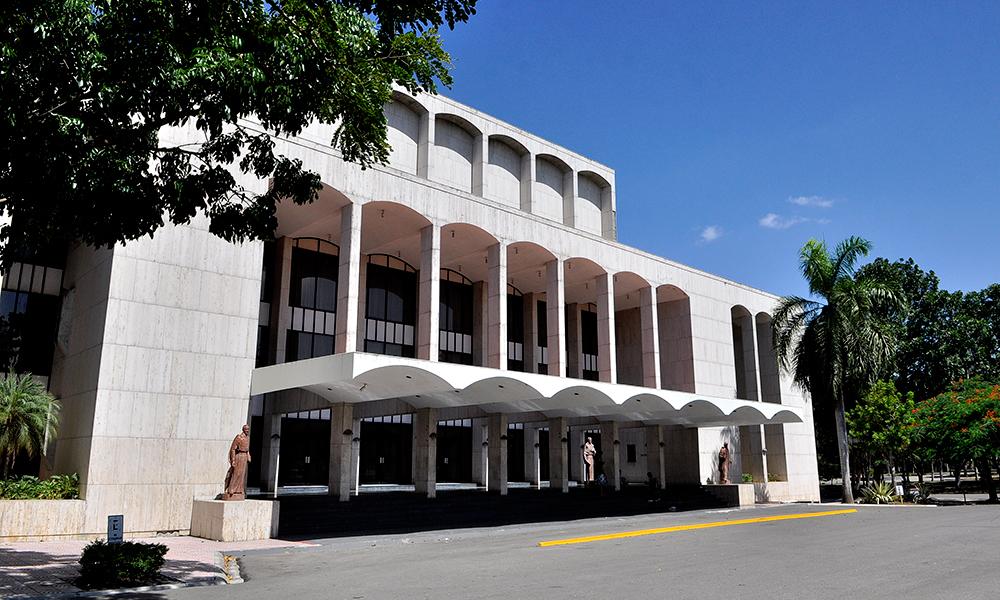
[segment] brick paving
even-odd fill
[[[72,593],[80,590],[72,583],[78,575],[78,558],[87,541],[68,540],[64,541],[0,543],[0,598],[27,598]],[[174,583],[191,585],[226,584],[220,553],[232,553],[247,550],[300,546],[304,544],[277,540],[267,540],[247,542],[219,542],[184,536],[134,539],[168,545],[165,567],[160,572]]]

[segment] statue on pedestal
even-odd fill
[[[596,453],[596,449],[592,441],[592,438],[588,436],[583,448],[583,458],[586,465],[585,482],[590,482],[594,481],[594,462]]]
[[[230,466],[225,479],[225,490],[222,499],[229,501],[240,501],[245,499],[246,495],[245,488],[247,472],[247,466],[251,459],[249,451],[249,438],[250,426],[245,424],[241,432],[234,439],[231,445],[228,456]]]
[[[728,447],[728,443],[724,443],[722,448],[720,449],[718,457],[718,464],[720,484],[729,484],[729,478],[730,452]]]

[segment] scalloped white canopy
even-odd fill
[[[315,393],[333,403],[355,403],[398,398],[418,408],[435,407],[477,406],[488,412],[509,413],[540,412],[549,417],[596,417],[609,420],[646,422],[652,424],[672,424],[695,427],[790,423],[802,422],[802,409],[778,404],[712,397],[698,394],[576,379],[374,354],[355,352],[309,359],[254,369],[250,392],[255,395],[299,388]]]

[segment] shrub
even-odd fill
[[[745,483],[751,483],[753,482],[753,478],[752,474],[748,473],[743,473],[742,476],[742,482]]]
[[[862,498],[865,503],[876,504],[888,504],[893,503],[896,499],[894,486],[888,482],[880,481],[866,487],[862,488]]]
[[[33,499],[75,499],[79,497],[79,479],[77,474],[69,475],[53,475],[44,481],[32,476],[23,476],[18,479],[0,480],[0,499],[12,499],[16,500]]]
[[[106,589],[147,585],[156,582],[160,577],[159,572],[165,562],[164,556],[168,549],[165,545],[126,541],[118,544],[109,544],[102,540],[95,540],[84,548],[80,559],[81,569],[80,585],[89,589]]]

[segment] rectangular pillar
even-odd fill
[[[487,308],[488,312],[487,343],[488,352],[486,366],[493,368],[507,370],[507,253],[505,244],[499,243],[489,247],[487,260],[489,268],[487,284]]]
[[[483,198],[484,194],[485,167],[488,161],[489,147],[488,137],[484,135],[479,135],[474,138],[473,146],[472,169],[472,194]]]
[[[487,426],[482,419],[473,419],[472,423],[472,478],[478,485],[488,487],[488,475]]]
[[[261,489],[270,492],[274,492],[279,458],[280,448],[281,422],[282,414],[263,414],[262,444],[263,452],[261,467]]]
[[[329,474],[328,495],[337,496],[341,502],[349,499],[353,477],[352,468],[353,408],[353,404],[342,403],[331,405]]]
[[[488,489],[492,492],[497,492],[501,495],[507,495],[508,464],[507,443],[508,415],[499,413],[495,413],[488,416],[489,440],[488,474],[489,478]]]
[[[561,377],[567,376],[566,355],[566,339],[564,269],[562,261],[557,259],[545,264],[547,286],[546,287],[547,335],[548,374]]]
[[[616,491],[621,490],[620,479],[620,470],[621,466],[619,449],[621,444],[615,443],[619,441],[619,426],[617,422],[612,421],[600,423],[601,437],[601,451],[604,470],[605,475]]]
[[[581,360],[582,356],[582,322],[579,305],[575,303],[565,304],[564,316],[565,320],[565,355],[566,369],[565,376],[572,378],[582,378]]]
[[[612,276],[606,273],[596,276],[595,281],[597,296],[597,312],[598,362],[599,380],[605,382],[616,383],[617,379],[616,366],[617,367],[614,316],[614,288]]]
[[[428,225],[421,230],[421,260],[419,278],[418,301],[417,341],[416,358],[434,361],[438,360],[439,334],[440,274],[440,252],[441,248],[440,229],[435,225]]]
[[[423,408],[416,411],[413,415],[413,432],[414,478],[415,491],[419,494],[424,494],[429,498],[434,498],[436,494],[436,447],[437,425],[437,410],[433,408]]]
[[[290,294],[291,262],[293,239],[286,237],[277,239],[275,246],[275,258],[276,262],[274,291],[270,304],[270,333],[274,364],[281,364],[285,362],[287,338],[287,331],[291,323],[291,309],[289,305]]]
[[[550,489],[559,489],[564,493],[568,493],[569,473],[568,448],[569,431],[568,421],[565,417],[549,418],[549,475]]]
[[[650,425],[645,427],[646,461],[646,465],[647,471],[653,474],[659,484],[663,485],[666,477],[665,460],[665,439],[663,426],[659,425]]]
[[[335,335],[335,353],[353,352],[357,347],[359,306],[361,243],[361,224],[362,206],[352,202],[341,209],[341,222],[339,248],[339,270],[337,286],[336,328]]]
[[[532,212],[532,192],[535,180],[535,158],[530,152],[526,152],[521,158],[520,179],[520,206],[523,211],[530,213]]]
[[[660,388],[659,335],[658,331],[656,294],[652,286],[639,289],[640,299],[640,318],[642,353],[642,362],[643,386],[656,389]]]
[[[433,145],[435,137],[435,121],[430,112],[423,112],[420,116],[419,130],[418,135],[417,170],[417,175],[425,179],[429,178],[431,149]]]
[[[539,488],[540,480],[540,472],[539,457],[540,453],[539,442],[539,431],[537,427],[526,425],[524,429],[524,468],[525,476],[529,484]]]

